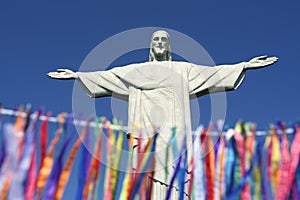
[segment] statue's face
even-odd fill
[[[154,33],[152,37],[151,44],[154,54],[159,57],[164,56],[165,56],[168,50],[169,44],[170,42],[167,33],[163,31],[158,31]]]

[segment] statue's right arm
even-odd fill
[[[50,72],[47,74],[50,78],[57,79],[69,80],[72,79],[78,79],[78,76],[75,71],[74,73],[72,70],[66,69],[59,69],[55,72]]]
[[[89,73],[73,72],[72,70],[66,69],[59,69],[55,72],[49,72],[47,75],[51,78],[55,79],[68,80],[77,80],[87,95],[92,98],[98,97],[111,96],[112,92],[102,87],[93,80],[97,80],[98,74],[96,74],[100,72],[87,72]]]

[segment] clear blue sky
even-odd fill
[[[263,128],[278,120],[293,121],[300,117],[299,106],[300,95],[298,91],[298,78],[300,70],[298,61],[300,49],[300,11],[300,3],[295,1],[283,2],[251,1],[234,1],[203,3],[176,3],[168,1],[155,1],[144,3],[137,1],[129,2],[100,3],[44,1],[30,1],[24,2],[18,1],[8,2],[0,1],[0,65],[1,69],[0,78],[1,82],[0,87],[1,94],[0,99],[4,107],[13,108],[17,105],[31,103],[35,109],[43,107],[47,110],[52,110],[54,114],[64,111],[71,112],[73,81],[58,81],[47,78],[46,73],[61,67],[66,67],[76,71],[89,52],[102,41],[113,35],[128,29],[151,26],[164,27],[182,32],[199,42],[207,51],[217,64],[234,63],[248,60],[254,56],[265,54],[278,56],[281,60],[271,67],[248,72],[242,86],[236,91],[227,93],[227,114],[226,123],[232,126],[239,119],[255,121]],[[146,52],[144,57],[129,57],[124,64],[136,62],[146,61],[148,56]],[[110,104],[109,98],[97,101]],[[208,101],[203,98],[203,108]],[[106,111],[102,111],[104,115],[109,115]],[[203,118],[205,124],[207,119]]]
[[[194,39],[202,45],[214,60],[216,64],[235,63],[248,60],[252,57],[265,54],[279,56],[279,62],[268,68],[247,72],[245,80],[237,91],[227,92],[227,112],[226,123],[232,126],[239,119],[256,122],[262,130],[277,119],[292,122],[300,117],[300,106],[299,80],[300,68],[299,64],[300,42],[300,3],[295,1],[282,2],[276,1],[229,1],[204,3],[176,3],[172,1],[138,1],[105,3],[101,2],[41,1],[0,1],[0,8],[0,101],[5,108],[14,108],[19,105],[29,103],[36,109],[43,107],[47,110],[51,110],[55,115],[63,111],[72,112],[72,97],[73,81],[59,81],[50,79],[45,75],[50,71],[63,67],[77,71],[84,59],[93,48],[110,36],[129,29],[152,26],[169,28],[183,33]],[[148,57],[147,51],[145,55],[129,56],[116,62],[116,64],[124,64],[147,61]],[[209,99],[205,97],[199,101],[204,113],[209,105]],[[97,100],[98,105],[105,107],[111,103],[109,98]],[[109,110],[101,109],[100,114],[109,116]],[[208,118],[203,117],[203,123],[207,123]]]

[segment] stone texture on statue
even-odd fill
[[[175,140],[178,147],[181,147],[184,139],[184,133],[191,133],[190,104],[190,98],[194,98],[205,94],[236,89],[244,77],[244,63],[227,66],[207,67],[185,62],[161,61],[163,62],[148,62],[113,68],[107,71],[89,72],[77,72],[78,80],[90,97],[100,97],[112,95],[128,101],[128,130],[134,137],[138,137],[139,132],[132,131],[138,126],[142,127],[142,136],[144,143],[156,132],[159,134],[156,147],[156,154],[155,179],[162,181],[169,181],[170,177],[167,177],[163,170],[166,164],[173,165],[177,155],[169,156],[169,160],[166,160],[165,152],[169,147],[169,142],[172,134],[171,127],[176,127],[177,130]],[[187,143],[189,147],[192,141],[191,134],[188,134]],[[158,129],[153,131],[153,124]]]
[[[155,31],[151,37],[149,62],[128,65],[121,67],[116,67],[110,70],[105,71],[87,72],[76,72],[66,69],[60,69],[55,72],[48,73],[49,77],[57,79],[77,79],[81,85],[89,96],[95,98],[107,96],[111,96],[128,101],[128,131],[134,137],[138,138],[140,131],[133,131],[138,127],[142,128],[142,145],[144,145],[153,134],[158,133],[155,156],[155,174],[152,178],[160,182],[154,182],[153,199],[161,199],[167,188],[164,183],[169,184],[178,155],[172,155],[166,156],[167,151],[172,152],[172,143],[180,148],[183,143],[185,134],[188,150],[188,156],[192,156],[191,149],[192,137],[191,132],[190,99],[211,93],[227,91],[236,89],[242,81],[246,70],[251,69],[255,69],[268,66],[276,62],[279,58],[275,57],[260,56],[252,59],[248,62],[243,62],[238,64],[210,67],[184,62],[178,62],[172,61],[171,57],[170,38],[168,33],[164,31]],[[174,141],[170,142],[172,135],[171,127],[176,127],[176,135]],[[176,199],[178,195],[175,188],[173,188],[172,199]],[[165,173],[165,167],[166,165],[169,173]],[[134,168],[136,161],[133,161]]]

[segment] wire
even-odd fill
[[[9,109],[7,109],[0,107],[0,111],[1,115],[18,116],[26,117],[26,113],[25,112],[21,112]],[[39,120],[43,121],[47,119],[48,119],[49,122],[53,122],[54,123],[58,122],[58,118],[56,117],[50,117],[43,115],[42,114],[39,118]],[[110,129],[117,130],[122,130],[126,132],[129,129],[125,126],[122,126],[110,124]],[[74,120],[74,125],[84,126],[86,125],[86,121],[80,120]],[[262,135],[266,135],[269,133],[266,131],[256,131],[255,133],[257,136]],[[287,128],[286,131],[287,135],[288,134],[294,133],[294,129],[292,128]],[[95,122],[90,122],[90,126],[92,127],[96,127],[97,123]],[[99,128],[105,128],[105,124],[104,126],[101,122],[99,125],[98,123]],[[38,113],[34,113],[29,117],[34,118],[35,118],[37,114]],[[209,135],[220,135],[220,134],[216,132],[213,132]],[[279,134],[283,134],[281,130],[277,130],[278,135]],[[193,135],[197,135],[194,133],[193,131]],[[248,134],[251,135],[251,133]],[[0,119],[1,121],[1,117]]]
[[[0,108],[0,111],[1,115],[17,116],[26,117],[26,113],[8,109]],[[58,122],[58,118],[56,117],[49,117],[44,115],[40,115],[39,118],[39,120],[43,121],[47,119],[48,119],[49,122],[57,123]],[[110,128],[114,130],[122,130],[126,131],[127,129],[127,127],[126,126],[112,125],[114,124],[110,125]],[[86,125],[86,121],[80,120],[74,120],[74,123],[75,125],[84,126]],[[92,127],[96,127],[97,123],[95,122],[91,122],[88,124]],[[31,114],[30,118],[35,118],[37,114],[38,113],[35,113]],[[105,128],[105,124],[104,126],[101,122],[101,124],[98,124],[99,128]]]

